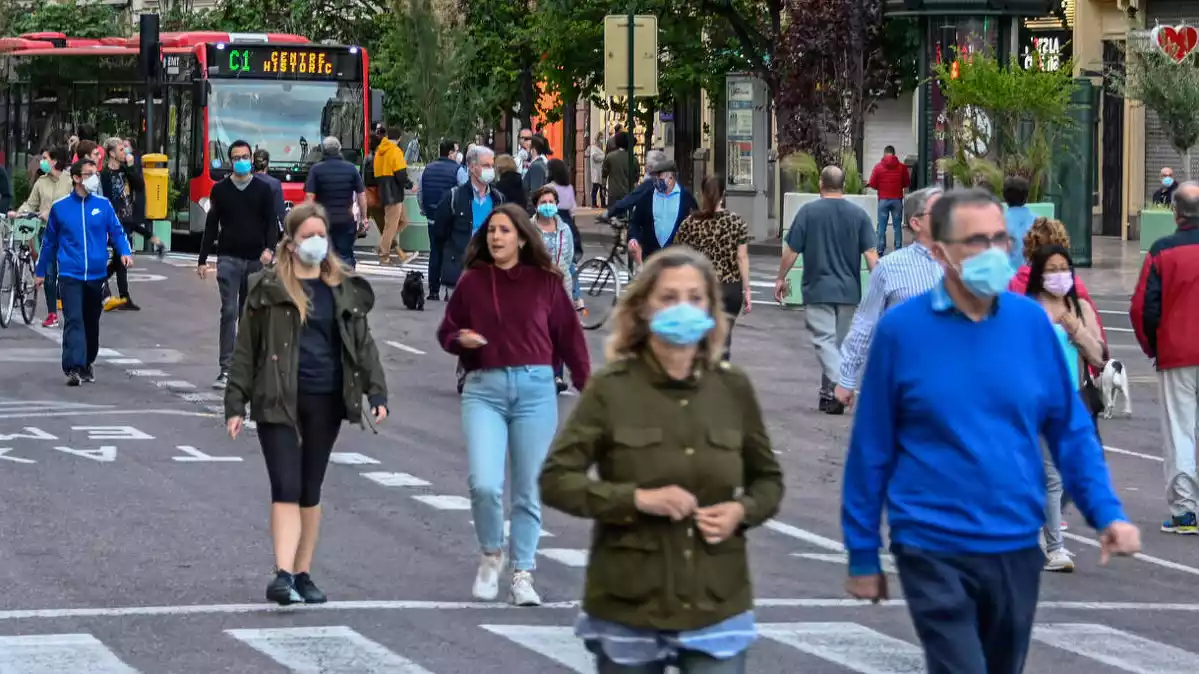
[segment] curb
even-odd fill
[[[768,240],[757,242],[751,242],[748,246],[749,253],[756,255],[764,255],[777,256],[781,255],[782,249],[782,242],[777,239],[768,239]],[[610,245],[613,241],[613,234],[609,232],[588,231],[584,230],[579,233],[584,243]]]

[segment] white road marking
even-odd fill
[[[400,350],[408,352],[417,355],[426,355],[426,352],[404,344],[396,341],[387,340],[386,344]]]
[[[310,627],[225,630],[226,633],[264,654],[297,674],[432,674],[431,672],[347,627]]]
[[[186,445],[177,445],[176,448],[188,455],[181,457],[172,457],[175,462],[242,462],[244,458],[235,456],[214,456],[208,455],[192,446]]]
[[[803,541],[832,552],[841,553],[847,552],[845,548],[840,542],[776,520],[769,520],[763,525],[767,528],[787,536]]]
[[[429,486],[431,483],[406,473],[382,472],[369,472],[367,473],[360,473],[361,476],[386,487],[418,487]]]
[[[1049,624],[1034,625],[1033,639],[1134,674],[1194,674],[1199,671],[1199,656],[1170,645],[1160,643],[1103,625],[1093,624]]]
[[[1103,450],[1110,452],[1158,462],[1163,462],[1164,458],[1160,456],[1156,456],[1148,454],[1140,453],[1110,446],[1103,446]]]
[[[61,328],[46,328],[35,322],[26,326],[29,329],[48,339],[61,345],[63,342],[63,334]]]
[[[759,626],[760,635],[861,674],[923,674],[925,667],[923,652],[918,646],[854,623],[832,622],[828,623],[767,623]]]
[[[33,464],[37,461],[18,457],[7,456],[7,453],[12,451],[12,448],[0,448],[0,460],[4,460],[16,463],[29,464]]]
[[[370,465],[379,464],[380,462],[374,459],[359,453],[347,452],[333,452],[330,457],[330,462],[342,465]]]
[[[479,625],[484,629],[518,644],[579,674],[588,674],[595,671],[595,657],[586,648],[582,641],[574,635],[573,628],[556,626],[512,625]]]
[[[134,358],[108,358],[105,362],[115,365],[138,365],[143,363],[142,360]]]
[[[82,674],[139,674],[137,670],[124,663],[102,643],[90,634],[43,634],[22,636],[0,636],[0,672],[7,674],[62,674],[68,672]]]
[[[461,496],[451,495],[415,495],[412,498],[425,504],[440,510],[465,511],[470,510],[471,506],[470,500]]]
[[[510,538],[511,534],[511,520],[505,520],[504,525],[504,530],[505,538]],[[555,535],[543,529],[540,532],[540,538],[551,538]],[[473,526],[475,523],[473,519],[468,522]]]
[[[153,377],[153,378],[170,376],[168,372],[157,369],[130,369],[125,371],[131,376],[138,377]]]
[[[794,557],[843,565],[848,565],[848,553],[790,553]],[[882,569],[887,573],[897,573],[892,555],[888,554],[881,554],[880,558]]]
[[[1179,563],[1147,555],[1143,553],[1137,553],[1131,556],[1134,559],[1177,571],[1194,575],[1199,576],[1199,568],[1190,567]],[[1079,542],[1089,546],[1099,548],[1100,544],[1097,540],[1068,532],[1062,530],[1061,535],[1065,538]]]
[[[192,393],[178,393],[179,397],[184,400],[190,402],[215,402],[224,400],[224,396],[220,394],[208,392],[196,392]]]
[[[76,449],[64,446],[54,446],[55,450],[102,463],[108,463],[115,462],[117,455],[117,447],[113,446],[103,446],[93,449]]]
[[[217,415],[209,413],[184,410],[171,410],[167,409],[147,410],[82,409],[61,411],[39,412],[24,412],[12,414],[2,413],[7,410],[0,409],[0,419],[22,419],[36,417],[59,417],[105,415],[126,415],[139,416],[148,414],[153,415],[176,416],[186,416],[206,418],[212,418]]]
[[[155,381],[154,384],[160,388],[166,388],[176,390],[192,390],[197,389],[195,385],[187,381],[181,380],[166,380],[164,381]]]
[[[1105,332],[1131,333],[1135,331],[1130,328],[1121,328],[1104,326],[1103,328]]]
[[[584,549],[544,548],[537,551],[540,555],[568,566],[578,568],[586,568],[589,557],[589,551]]]
[[[128,426],[72,426],[70,430],[86,432],[89,440],[155,440],[154,436],[145,433],[134,427]]]

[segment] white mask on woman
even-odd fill
[[[301,263],[307,266],[311,267],[320,265],[326,258],[328,253],[328,241],[326,237],[317,235],[319,236],[312,236],[300,242],[297,246],[297,255]]]

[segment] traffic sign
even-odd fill
[[[605,17],[604,49],[605,53],[605,95],[611,97],[630,95],[630,74],[632,74],[632,94],[637,97],[658,96],[658,18],[653,15],[610,15]],[[630,18],[634,19],[632,32],[630,30]]]

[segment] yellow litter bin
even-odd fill
[[[168,209],[169,193],[169,170],[167,166],[168,157],[164,154],[144,154],[141,159],[145,184],[146,202],[146,218],[150,220],[161,220],[166,218]]]

